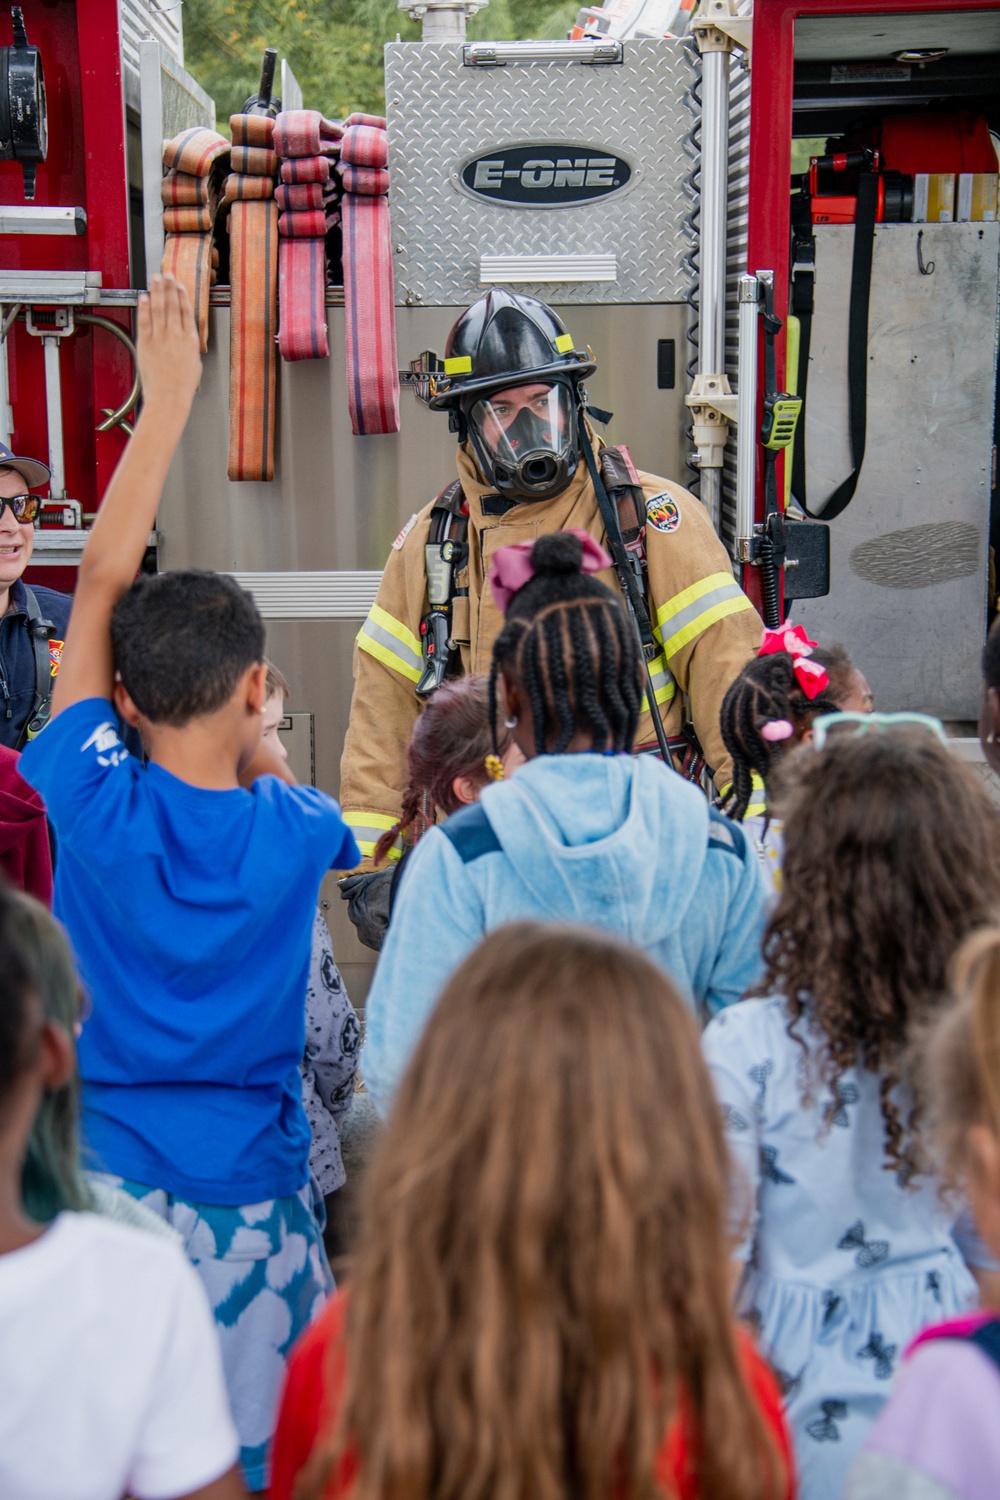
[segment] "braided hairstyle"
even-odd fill
[[[489,687],[490,728],[497,743],[497,682],[500,675],[521,689],[531,709],[535,755],[564,752],[579,731],[591,736],[594,751],[631,751],[644,692],[640,652],[622,603],[601,581],[583,572],[581,539],[568,532],[556,532],[537,539],[530,555],[535,574],[511,599],[502,631],[494,644]]]
[[[472,674],[444,684],[432,694],[416,721],[407,750],[408,783],[403,794],[400,820],[381,836],[373,854],[376,866],[384,860],[401,832],[414,829],[414,841],[433,823],[438,810],[447,817],[462,805],[451,785],[456,778],[469,778],[483,787],[490,779],[484,763],[494,743],[490,727],[487,677],[483,674]],[[510,734],[504,730],[496,752],[502,756],[510,744]]]
[[[803,692],[794,673],[794,658],[788,652],[778,652],[751,660],[728,688],[720,712],[721,737],[733,763],[733,781],[722,801],[726,814],[737,821],[743,821],[752,796],[752,776],[755,771],[767,787],[768,778],[787,748],[795,744],[817,716],[838,711],[828,686],[812,701]],[[764,738],[760,730],[769,722],[783,719],[792,724],[795,734],[792,740],[772,742]]]

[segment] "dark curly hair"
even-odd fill
[[[803,1081],[805,1099],[816,1081],[834,1090],[843,1071],[857,1065],[879,1075],[887,1165],[906,1183],[920,1168],[921,1090],[908,1063],[907,1046],[912,1030],[939,1010],[947,991],[948,969],[959,943],[1000,909],[1000,852],[996,811],[980,779],[925,730],[898,728],[890,732],[836,740],[819,752],[803,747],[790,762],[777,810],[784,818],[785,845],[782,892],[764,935],[765,977],[754,994],[785,996],[791,1035],[807,1048],[795,1026],[804,1020],[824,1035],[815,1079]],[[892,1093],[903,1082],[910,1091],[910,1110],[904,1123]]]
[[[837,705],[828,688],[811,701],[803,692],[794,673],[794,659],[789,652],[778,652],[752,659],[732,682],[724,697],[720,712],[720,731],[726,749],[732,759],[733,779],[722,800],[723,809],[734,821],[742,821],[752,797],[753,773],[757,772],[770,794],[769,777],[794,741],[768,742],[760,731],[770,721],[785,719],[790,722],[798,735],[810,726],[815,716],[836,711]]]
[[[559,532],[540,537],[531,550],[534,576],[512,597],[502,631],[494,644],[490,680],[490,725],[495,745],[497,741],[496,684],[500,674],[521,687],[530,705],[536,754],[564,752],[578,731],[592,736],[594,750],[631,751],[643,697],[642,665],[637,642],[620,599],[599,580],[581,571],[582,543],[570,532]]]

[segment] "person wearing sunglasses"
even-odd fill
[[[41,503],[39,496],[30,492],[45,485],[51,476],[48,467],[39,460],[16,456],[10,448],[0,443],[0,744],[19,751],[47,722],[53,681],[57,672],[72,603],[71,596],[35,584],[27,586],[22,577],[32,557],[36,522]]]

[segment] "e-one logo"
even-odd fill
[[[481,199],[517,208],[547,208],[577,205],[608,196],[624,188],[632,176],[631,168],[623,158],[586,147],[558,143],[494,149],[467,161],[461,169],[461,180],[465,188]]]

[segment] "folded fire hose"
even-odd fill
[[[326,358],[329,354],[325,306],[327,279],[326,238],[329,214],[335,214],[340,182],[331,174],[331,165],[339,156],[343,128],[340,122],[326,120],[316,111],[283,111],[275,121],[274,146],[281,161],[281,179],[274,193],[279,212],[279,350],[285,361]]]
[[[393,277],[388,199],[387,142],[384,118],[353,113],[346,122],[338,171],[344,193],[341,201],[348,397],[354,435],[394,433],[399,430],[399,382],[395,330]]]
[[[175,276],[186,287],[196,316],[203,354],[208,350],[209,290],[214,282],[219,254],[213,247],[213,233],[221,182],[229,166],[230,143],[214,131],[193,126],[165,144],[163,159],[166,174],[162,182],[163,222],[166,239],[160,270]]]
[[[163,194],[166,240],[162,269],[185,283],[197,316],[202,352],[208,349],[209,292],[219,263],[213,238],[220,201],[228,206],[231,302],[228,478],[232,480],[271,480],[274,475],[277,342],[284,360],[325,358],[329,353],[326,317],[327,233],[342,225],[348,402],[355,436],[399,431],[399,393],[388,195],[387,143],[384,118],[357,113],[342,126],[314,111],[287,111],[276,117],[249,111],[231,117],[232,141],[199,126],[183,132],[165,146]]]
[[[231,175],[226,179],[225,198],[232,204],[229,219],[231,284],[229,446],[227,474],[230,480],[272,480],[274,473],[274,434],[276,419],[278,208],[273,192],[280,161],[273,147],[274,120],[265,114],[231,115],[232,139]]]

